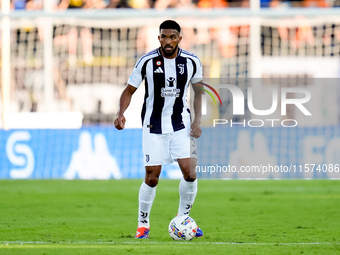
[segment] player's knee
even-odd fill
[[[147,169],[146,167],[146,171],[145,180],[146,184],[150,186],[150,187],[154,187],[157,186],[159,180],[160,170],[157,168],[152,167],[148,167]]]
[[[152,187],[156,187],[158,183],[159,179],[157,176],[149,175],[147,175],[145,179],[145,183],[149,186]]]

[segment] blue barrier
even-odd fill
[[[12,130],[8,131],[0,130],[0,179],[9,179],[99,179],[144,178],[144,172],[142,146],[142,131],[138,129],[127,129],[120,132],[112,127],[86,127],[78,130]],[[340,163],[340,127],[308,128],[204,128],[202,137],[197,140],[198,166],[249,165],[254,164],[291,166],[292,165],[317,164],[335,165]],[[328,167],[326,171],[316,171],[311,172],[301,171],[286,173],[261,175],[265,178],[340,178],[340,173],[335,171],[330,172]],[[181,174],[176,164],[164,166],[161,178],[179,178]],[[200,177],[215,178],[235,178],[260,177],[236,173],[221,173],[215,175],[200,173]]]
[[[204,129],[203,136],[197,141],[198,146],[197,150],[199,155],[198,164],[206,172],[201,173],[200,177],[217,178],[324,178],[340,178],[340,127],[336,126],[329,127],[303,127],[287,128],[283,127],[277,128],[234,128],[226,127],[210,128]],[[213,173],[207,173],[207,166],[214,166]],[[231,171],[225,168],[234,166],[237,171]],[[225,166],[224,172],[220,169]]]

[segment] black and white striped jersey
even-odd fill
[[[195,83],[203,80],[202,66],[197,56],[184,50],[179,49],[177,57],[173,59],[164,58],[161,54],[160,49],[156,49],[144,55],[138,60],[132,73],[127,83],[138,88],[145,78],[145,93],[144,102],[142,110],[142,118],[143,128],[149,129],[151,133],[162,134],[174,132],[190,126],[190,113],[188,104],[186,99],[190,82]]]

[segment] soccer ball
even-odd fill
[[[196,222],[190,217],[186,215],[181,215],[183,216],[177,216],[173,219],[171,221],[168,228],[169,232],[171,238],[177,241],[184,240],[191,240],[196,236],[197,228]]]

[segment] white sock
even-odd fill
[[[145,182],[143,182],[140,188],[139,193],[139,199],[138,220],[138,227],[144,227],[148,228],[150,227],[149,218],[150,213],[153,202],[155,197],[156,191],[156,187],[152,187],[148,186]]]
[[[185,178],[182,178],[179,185],[179,191],[180,199],[178,212],[178,216],[185,215],[189,215],[190,211],[195,199],[197,192],[197,179],[193,182],[188,182],[183,179]]]

